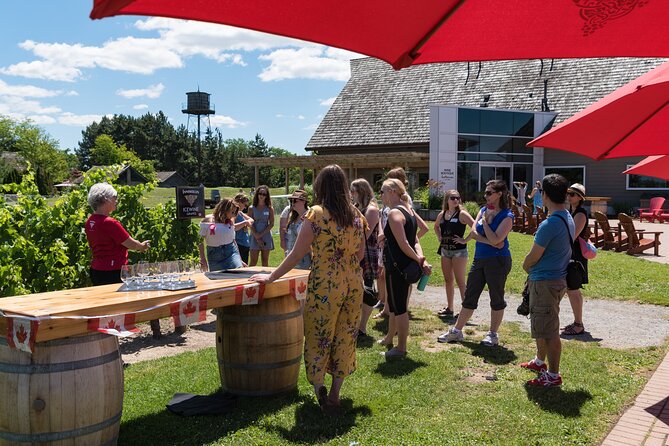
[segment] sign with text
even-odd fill
[[[177,217],[179,219],[201,218],[205,216],[205,210],[204,187],[199,187],[177,186],[176,191]]]

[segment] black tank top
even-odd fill
[[[466,229],[466,225],[460,222],[459,218],[460,210],[459,210],[448,220],[445,219],[445,214],[440,222],[441,240],[440,249],[443,248],[449,250],[459,250],[466,249],[466,244],[454,243],[453,238],[455,236],[463,237]]]
[[[393,264],[393,258],[400,268],[404,268],[410,263],[411,259],[401,250],[389,224],[386,224],[384,231],[385,239],[383,255],[384,253],[384,263],[389,264]],[[416,240],[417,225],[415,216],[411,214],[399,205],[396,209],[400,210],[403,214],[405,218],[404,232],[410,246],[414,247]]]

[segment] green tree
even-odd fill
[[[65,151],[60,150],[58,142],[49,135],[45,131],[28,120],[17,122],[8,117],[0,116],[0,152],[15,152],[20,154],[25,160],[29,161],[35,170],[36,174],[35,180],[40,194],[48,194],[53,192],[53,184],[68,179],[71,159]],[[9,180],[16,181],[17,177]]]
[[[94,165],[101,166],[107,166],[117,164],[128,164],[134,168],[148,179],[152,181],[157,179],[153,165],[153,161],[140,159],[133,151],[128,149],[125,145],[117,145],[109,135],[102,135],[96,138],[95,143],[91,150],[90,156],[90,160]]]

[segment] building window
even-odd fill
[[[545,166],[544,171],[544,175],[555,173],[563,176],[567,179],[570,184],[577,183],[583,184],[585,187],[585,166]]]
[[[669,189],[669,181],[653,177],[644,176],[640,175],[636,175],[630,174],[631,175],[626,175],[627,179],[627,190],[665,190]],[[628,169],[634,165],[627,165]]]

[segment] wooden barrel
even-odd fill
[[[302,312],[299,302],[290,296],[267,299],[258,305],[226,307],[218,309],[217,328],[217,354],[222,385],[225,390],[238,395],[259,396],[270,395],[290,391],[296,387],[302,356],[304,334]]]
[[[93,334],[37,343],[32,354],[9,348],[4,338],[0,342],[0,445],[31,443],[67,445],[113,445],[117,443],[123,402],[123,372],[117,338],[109,335]]]

